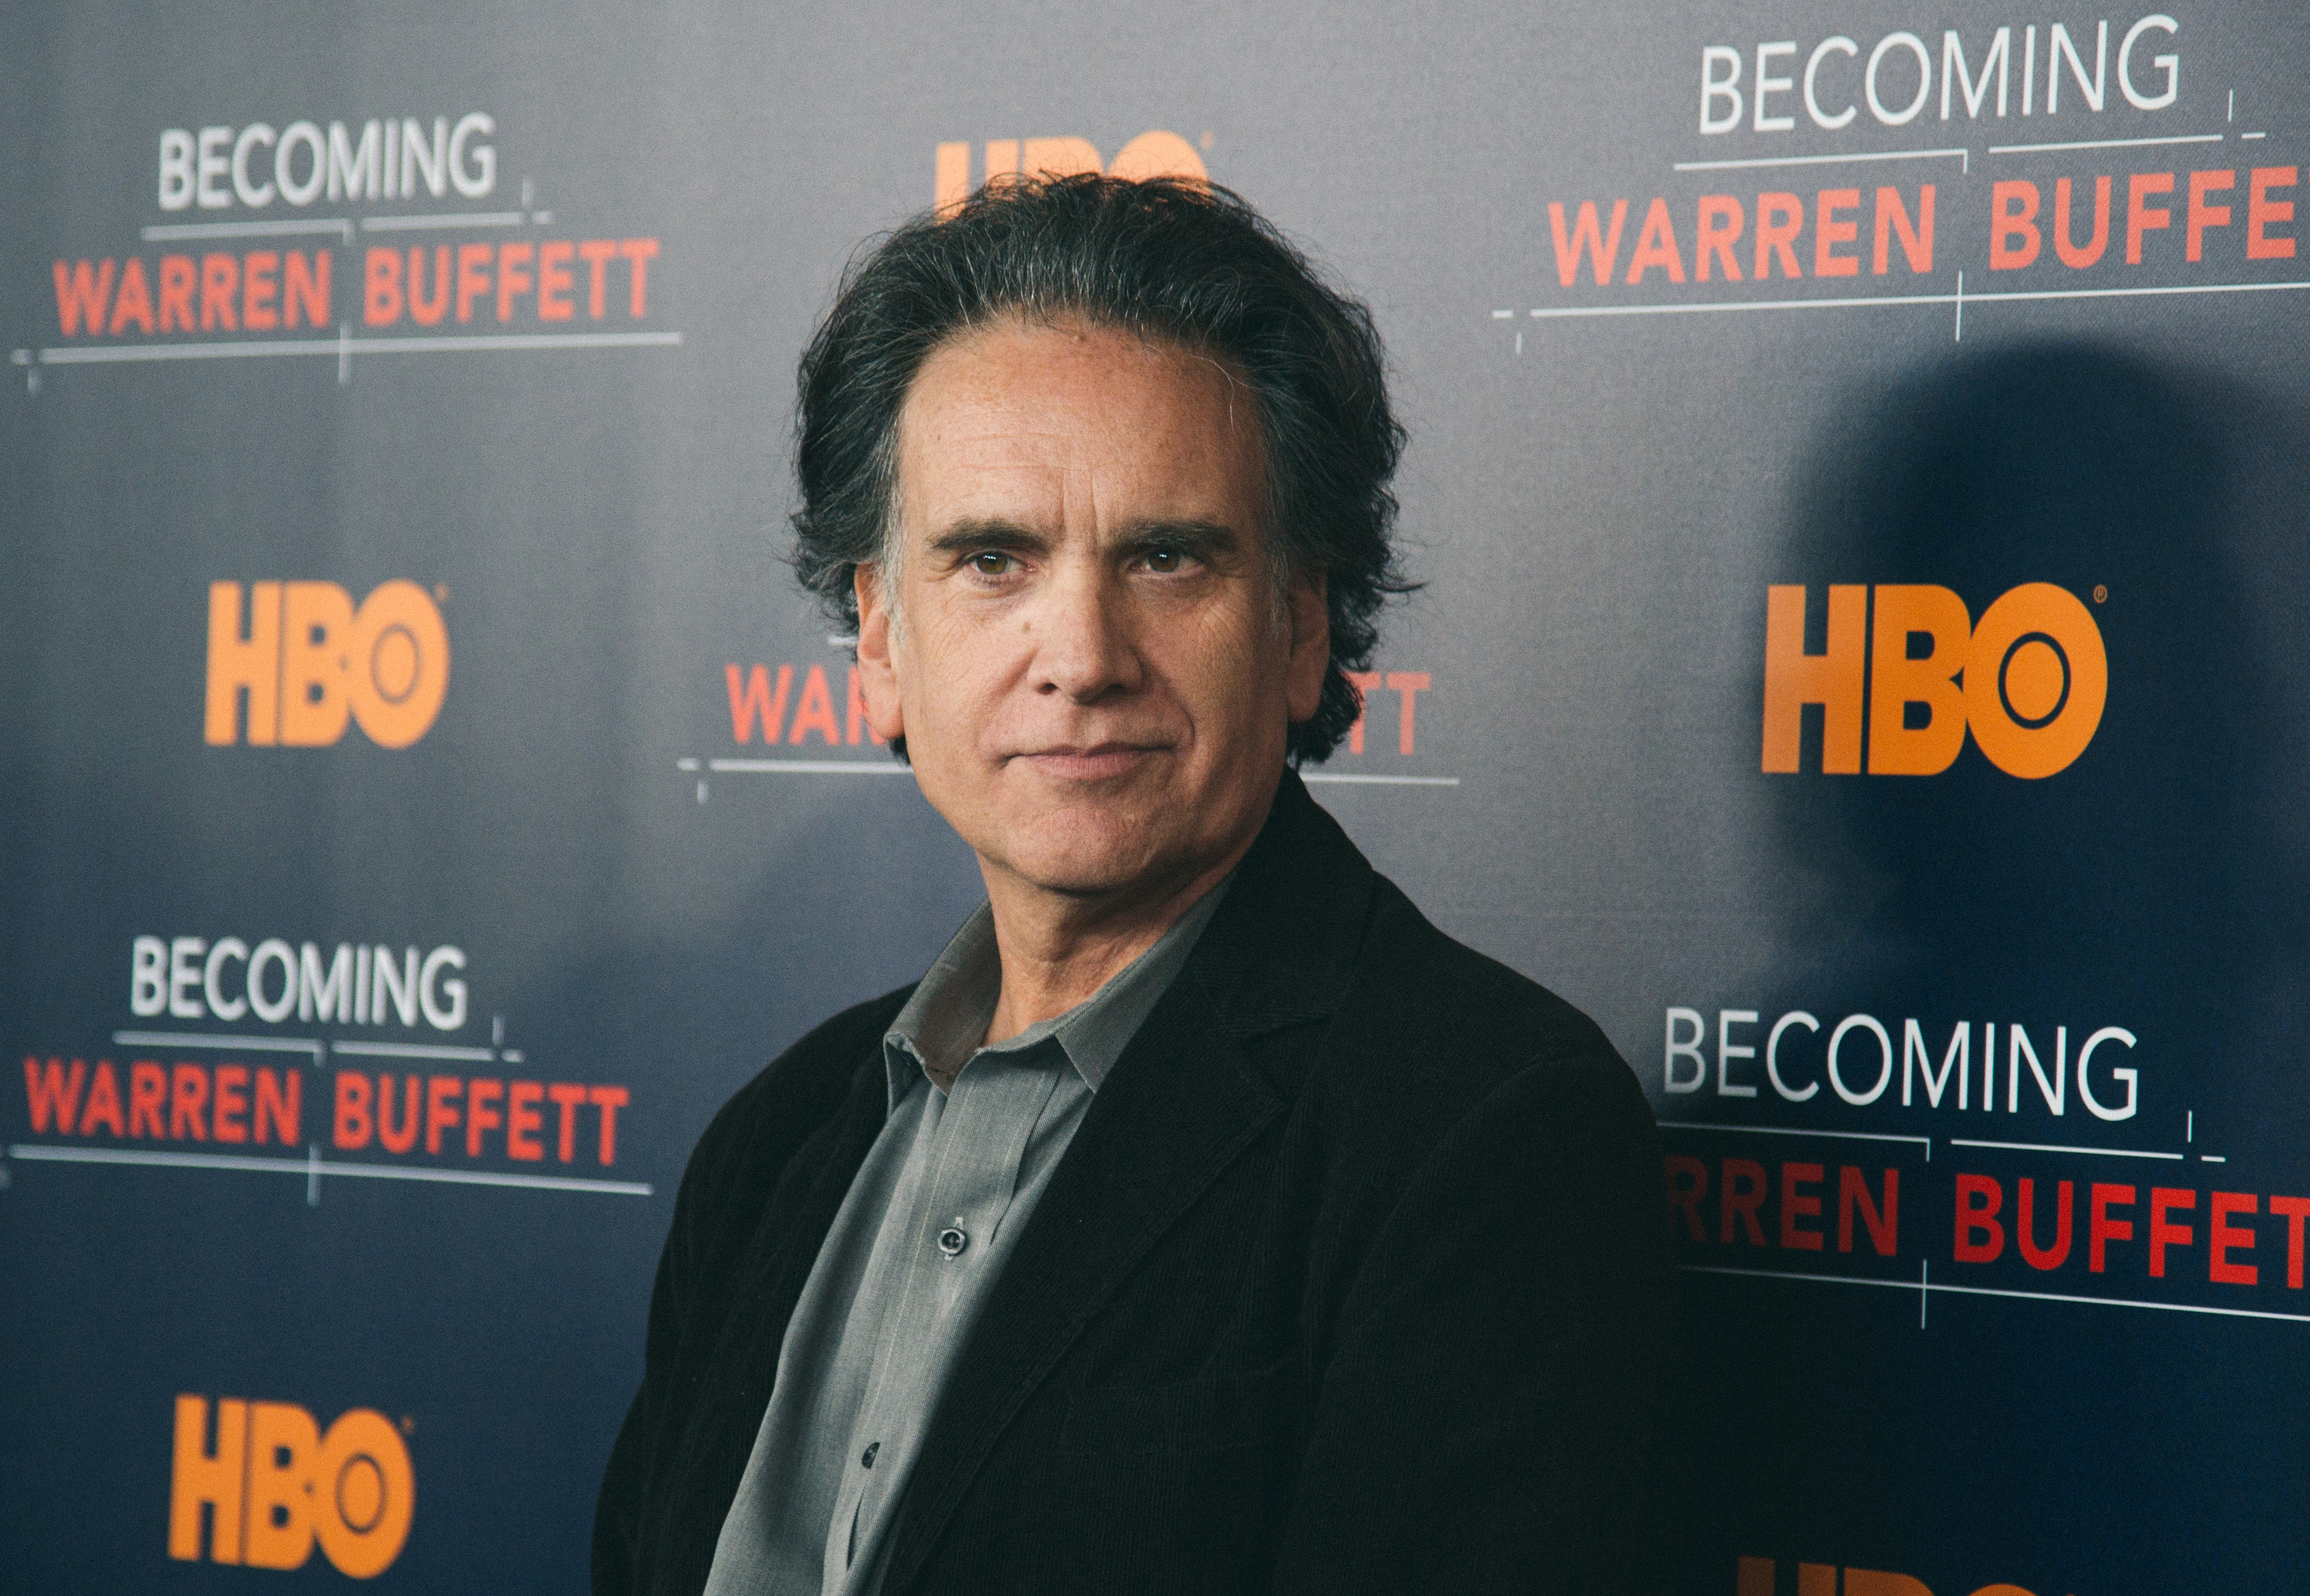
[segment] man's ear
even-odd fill
[[[1289,720],[1296,724],[1312,719],[1318,710],[1331,655],[1326,581],[1324,573],[1319,570],[1292,578],[1287,595],[1290,649],[1287,667],[1286,689]]]
[[[877,566],[862,562],[854,568],[854,588],[860,617],[856,649],[866,718],[875,735],[884,742],[893,742],[905,734],[903,710],[892,655],[893,624]]]

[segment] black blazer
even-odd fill
[[[1665,1293],[1665,1219],[1654,1119],[1637,1082],[1596,1026],[1559,998],[1435,930],[1287,774],[1267,822],[1185,968],[1105,1080],[974,1330],[928,1430],[894,1531],[885,1592],[1598,1591],[1631,1585],[1653,1371]],[[612,1452],[595,1519],[592,1577],[597,1593],[699,1593],[768,1403],[784,1331],[825,1234],[887,1111],[880,1039],[908,993],[902,990],[838,1014],[791,1047],[720,1111],[690,1160],[654,1288],[644,1381]]]

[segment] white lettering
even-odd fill
[[[1889,1034],[1879,1021],[1866,1014],[1853,1014],[1845,1019],[1832,1033],[1828,1052],[1828,1071],[1832,1087],[1843,1100],[1854,1106],[1866,1106],[1875,1101],[1888,1089],[1893,1071],[1893,1046]],[[1855,1094],[1841,1080],[1838,1058],[1841,1042],[1849,1032],[1857,1028],[1867,1028],[1878,1040],[1880,1049],[1880,1072],[1874,1085],[1865,1093]]]
[[[496,126],[491,116],[476,111],[461,117],[450,137],[448,151],[449,177],[462,196],[476,199],[489,195],[495,186],[496,168],[493,144],[473,144],[469,150],[475,170],[469,174],[466,169],[467,141],[473,134],[493,135]]]
[[[1703,48],[1699,131],[1703,135],[1720,134],[1739,127],[1744,111],[1743,97],[1738,86],[1743,65],[1741,52],[1729,47],[1711,46]],[[1730,110],[1712,115],[1712,102],[1722,100],[1730,101]],[[1720,66],[1729,69],[1729,74],[1719,79],[1712,69]]]
[[[1768,1036],[1767,1050],[1767,1066],[1768,1080],[1782,1098],[1793,1102],[1806,1101],[1817,1094],[1819,1087],[1819,1080],[1809,1081],[1802,1091],[1792,1089],[1782,1077],[1777,1067],[1777,1047],[1785,1031],[1794,1025],[1802,1025],[1810,1032],[1818,1033],[1819,1023],[1809,1011],[1794,1011],[1784,1014],[1776,1023]]]
[[[228,176],[230,161],[224,149],[231,141],[233,130],[227,126],[209,126],[201,129],[197,141],[195,196],[197,204],[204,209],[227,208],[231,204],[230,195],[214,180]]]
[[[1808,114],[1816,125],[1830,130],[1841,128],[1852,122],[1857,114],[1857,108],[1849,102],[1843,110],[1833,117],[1823,112],[1817,97],[1817,74],[1824,57],[1834,50],[1852,58],[1858,56],[1858,45],[1849,38],[1836,36],[1825,40],[1815,48],[1809,59],[1803,80],[1803,94]]]
[[[158,203],[161,210],[172,212],[184,209],[193,204],[195,145],[193,135],[187,129],[163,129],[160,135]]]
[[[1665,1013],[1664,1090],[1674,1095],[1698,1091],[1705,1083],[1706,1070],[1701,1049],[1706,1034],[1705,1019],[1698,1011],[1688,1008],[1670,1007]],[[1679,1077],[1676,1062],[1680,1056],[1691,1059],[1694,1072],[1689,1080]],[[1680,1024],[1689,1025],[1689,1036],[1680,1039],[1678,1033]]]
[[[322,134],[316,123],[301,120],[291,124],[282,133],[275,152],[275,177],[282,197],[291,205],[301,206],[310,204],[320,193],[326,177],[327,162]],[[310,150],[310,164],[306,179],[300,184],[292,176],[292,154],[300,144]]]
[[[1993,65],[1997,72],[1996,115],[2002,118],[2007,113],[2011,30],[2010,26],[1999,28],[1984,57],[1977,82],[1969,75],[1959,35],[1954,28],[1944,32],[1941,117],[1945,122],[1950,118],[1952,89],[1962,89],[1968,117],[1977,118],[1988,90]]]
[[[167,971],[169,955],[167,944],[158,937],[139,935],[132,943],[132,974],[131,1012],[137,1017],[152,1017],[161,1013],[168,1002]]]
[[[2079,1055],[2077,1075],[2080,1098],[2090,1113],[2101,1120],[2114,1122],[2133,1117],[2138,1106],[2138,1071],[2129,1067],[2112,1069],[2112,1078],[2123,1082],[2127,1092],[2123,1108],[2105,1108],[2093,1094],[2088,1082],[2088,1069],[2095,1049],[2106,1040],[2122,1044],[2130,1052],[2136,1045],[2137,1037],[2125,1028],[2112,1026],[2097,1030],[2083,1045]]]
[[[2133,84],[2130,71],[2130,55],[2141,32],[2155,26],[2170,34],[2178,33],[2178,24],[2172,17],[2158,13],[2141,18],[2124,36],[2117,60],[2121,90],[2128,102],[2140,110],[2159,110],[2174,103],[2178,94],[2178,56],[2173,53],[2152,56],[2152,65],[2164,73],[2164,90],[2155,96],[2143,96]]]
[[[1917,117],[1929,98],[1932,74],[1931,56],[1924,41],[1915,34],[1905,30],[1893,32],[1880,39],[1871,55],[1864,73],[1864,90],[1866,100],[1877,120],[1888,126],[1902,126]],[[1897,113],[1888,110],[1879,96],[1878,74],[1882,59],[1896,47],[1906,48],[1915,56],[1921,75],[1915,96],[1906,108]]]
[[[270,204],[274,196],[274,184],[270,181],[257,186],[251,183],[248,172],[249,151],[257,143],[270,145],[275,143],[275,130],[266,124],[254,123],[243,129],[235,142],[231,163],[231,171],[234,191],[242,204],[254,208],[261,208]]]
[[[246,1012],[248,1005],[245,998],[226,999],[221,992],[218,978],[221,966],[227,958],[238,958],[246,963],[249,953],[247,944],[238,938],[229,936],[219,940],[211,948],[204,970],[204,993],[209,1011],[216,1018],[229,1022],[238,1020]]]
[[[466,961],[461,950],[446,944],[432,950],[422,963],[420,984],[421,1002],[426,1019],[439,1030],[457,1030],[465,1021],[467,988],[464,980],[453,976],[439,982],[440,992],[447,996],[446,1003],[436,995],[436,976],[443,967],[463,970]]]
[[[1785,92],[1795,86],[1793,78],[1767,76],[1768,58],[1780,56],[1793,56],[1798,48],[1794,40],[1770,44],[1759,44],[1757,49],[1757,70],[1753,91],[1754,108],[1753,127],[1759,132],[1791,130],[1795,124],[1792,116],[1767,116],[1766,103],[1767,93]]]

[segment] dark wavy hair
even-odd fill
[[[1226,360],[1244,376],[1256,401],[1266,451],[1267,545],[1280,581],[1299,573],[1321,573],[1326,584],[1331,655],[1318,710],[1290,730],[1289,752],[1296,763],[1326,759],[1360,714],[1359,694],[1345,672],[1367,667],[1377,640],[1375,619],[1387,595],[1411,591],[1390,543],[1397,504],[1389,486],[1405,438],[1387,403],[1382,348],[1367,307],[1328,286],[1301,253],[1243,199],[1224,188],[1168,178],[1133,181],[1092,175],[990,184],[946,216],[918,215],[854,262],[800,364],[795,460],[803,507],[793,516],[795,572],[838,626],[856,629],[855,569],[882,560],[893,528],[897,424],[909,386],[929,354],[951,338],[1006,315],[1074,316]]]

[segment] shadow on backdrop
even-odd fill
[[[2115,1125],[2089,1120],[2073,1091],[2057,1121],[2025,1080],[2021,1116],[1992,1116],[1900,1108],[1898,1087],[1867,1110],[1783,1104],[1766,1089],[1747,1121],[1934,1136],[1933,1162],[1904,1203],[1902,1266],[1945,1278],[1951,1135],[2178,1149],[2193,1112],[2198,1147],[2227,1146],[2247,1184],[2300,1171],[2298,1094],[2288,1088],[2306,924],[2303,872],[2287,816],[2298,756],[2299,648],[2280,626],[2302,563],[2287,507],[2304,502],[2278,399],[2085,343],[2051,343],[1960,357],[1838,420],[1764,581],[1807,585],[1807,651],[1824,650],[1828,584],[1925,584],[1954,590],[1977,627],[1991,603],[2022,584],[2051,583],[2083,601],[2107,652],[2107,702],[2091,742],[2059,774],[2024,780],[1993,765],[1974,738],[1939,776],[1822,775],[1822,710],[1805,710],[1800,774],[1762,774],[1769,932],[1781,948],[1776,989],[1757,993],[1764,1026],[1787,1010],[1878,1015],[1899,1043],[1902,1016],[1916,1016],[1938,1045],[1961,1019],[2067,1027],[2071,1048],[2105,1024],[2141,1036],[2141,1113]],[[1687,1276],[1680,1384],[1690,1427],[1676,1450],[1691,1545],[1682,1590],[1729,1591],[1735,1552],[1780,1558],[1783,1591],[1797,1559],[1909,1571],[1942,1596],[1999,1579],[2036,1590],[2209,1588],[2289,1578],[2298,1546],[2202,1531],[2291,1507],[2293,1466],[2262,1395],[2299,1394],[2297,1325],[1936,1295],[1925,1330],[1916,1293]],[[2138,1443],[2153,1432],[2194,1436],[2188,1470],[2145,1470]],[[2143,1280],[2015,1282],[2136,1296]],[[1761,648],[1738,713],[1755,726],[1764,688]],[[1714,1261],[1776,1268],[1837,1267],[1730,1253]],[[2144,1174],[2061,1167],[2039,1175],[2139,1181]],[[2201,1185],[2222,1176],[2169,1162],[2164,1177]],[[1817,1142],[1802,1157],[1861,1157]]]

